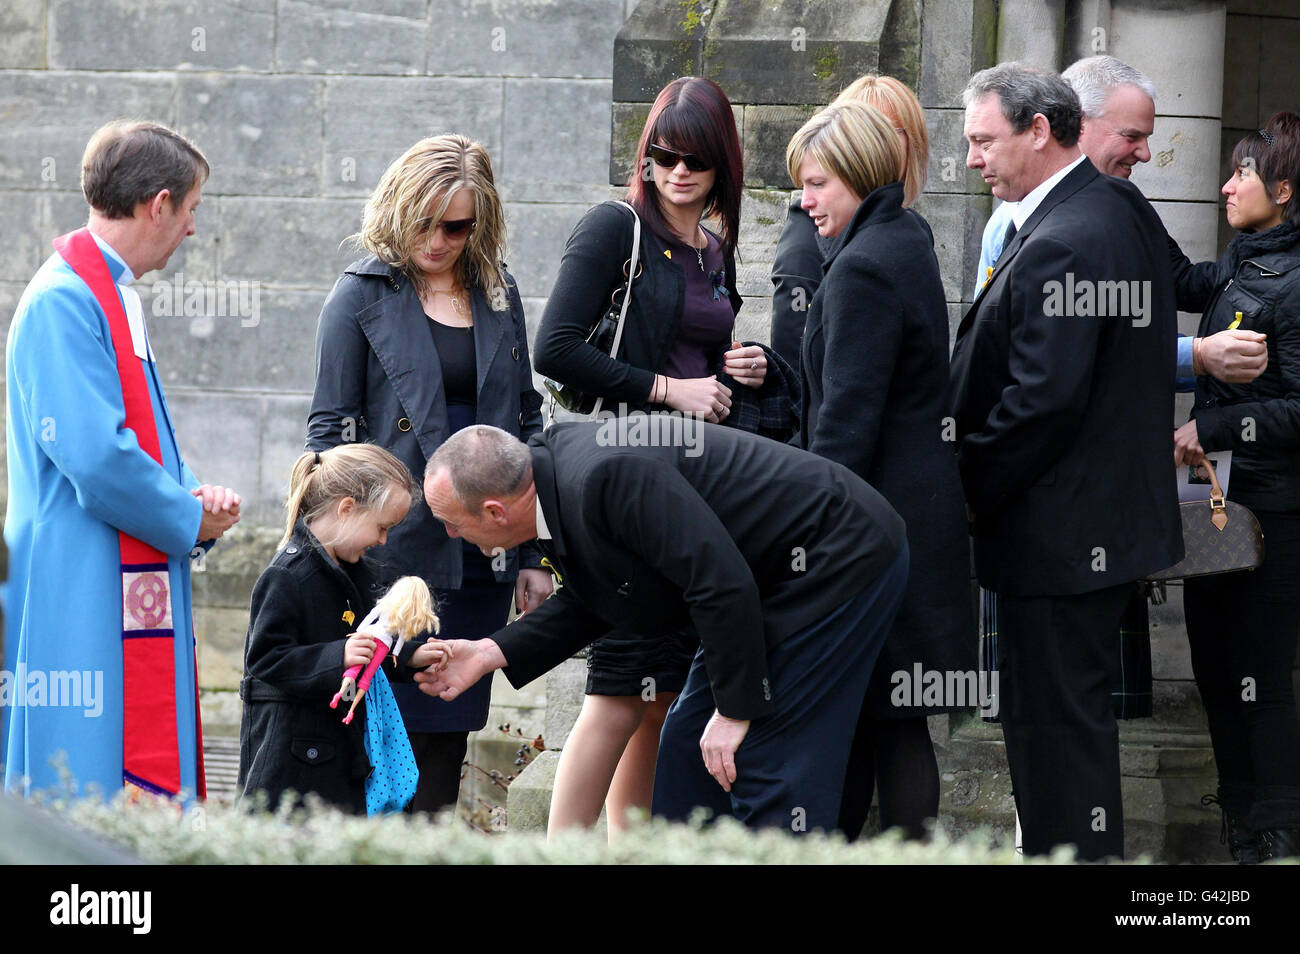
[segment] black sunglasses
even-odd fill
[[[679,152],[670,148],[652,144],[647,147],[647,154],[659,167],[672,169],[680,162],[685,162],[689,171],[700,172],[707,171],[712,168],[710,163],[693,154]]]
[[[476,220],[472,219],[444,220],[437,223],[430,224],[426,221],[422,230],[432,233],[439,225],[443,229],[444,235],[450,238],[458,237],[472,229],[476,224]]]

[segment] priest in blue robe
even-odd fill
[[[91,208],[87,227],[62,237],[20,298],[6,346],[8,504],[4,532],[10,555],[9,579],[4,588],[5,666],[0,679],[4,789],[25,794],[63,787],[55,759],[59,754],[81,796],[96,790],[109,798],[125,785],[162,795],[204,794],[190,582],[190,555],[219,537],[239,519],[240,497],[224,487],[201,485],[182,461],[133,279],[163,266],[185,237],[194,233],[194,213],[210,168],[201,153],[180,134],[150,122],[113,122],[95,132],[83,158],[82,187]]]

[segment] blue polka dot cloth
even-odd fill
[[[365,747],[372,771],[365,784],[367,815],[401,812],[415,793],[418,780],[418,769],[400,711],[386,675],[382,668],[377,669],[365,699],[366,724],[365,729]]]

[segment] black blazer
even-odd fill
[[[1103,176],[1085,159],[1051,190],[1003,252],[992,275],[961,322],[952,358],[953,413],[964,491],[973,514],[976,569],[980,583],[990,590],[1024,596],[1080,594],[1129,581],[1178,562],[1183,554],[1172,454],[1176,308],[1164,230],[1152,206],[1129,181]],[[1140,315],[1133,299],[1125,309],[1117,286],[1103,282],[1118,282],[1144,300]]]
[[[766,657],[769,649],[791,634],[818,621],[873,584],[900,554],[906,537],[903,522],[879,493],[841,465],[777,442],[723,426],[700,423],[695,446],[611,447],[603,429],[616,426],[613,421],[558,424],[530,440],[538,498],[553,540],[542,544],[554,553],[565,584],[538,609],[493,635],[509,663],[504,673],[516,687],[528,683],[612,628],[647,634],[668,634],[692,623],[698,633],[718,710],[731,718],[752,719],[772,712]],[[660,415],[651,419],[670,427],[674,419]]]
[[[317,369],[306,443],[307,450],[322,450],[350,440],[378,443],[403,461],[419,484],[428,458],[450,436],[440,363],[422,306],[412,284],[403,274],[372,255],[351,265],[338,280],[322,308],[317,334]],[[542,428],[541,399],[533,385],[522,302],[512,278],[507,275],[506,307],[496,311],[477,287],[471,292],[478,390],[476,423],[495,425],[525,440]],[[417,494],[406,518],[390,531],[387,544],[367,553],[387,579],[416,574],[435,587],[455,589],[461,585],[461,541],[449,539],[442,524],[433,518],[421,494]],[[520,565],[540,568],[540,556],[529,546],[509,553],[505,570],[495,574],[500,581],[513,580]]]
[[[918,661],[924,670],[974,671],[977,641],[971,610],[967,524],[956,461],[942,425],[948,406],[948,317],[931,231],[922,216],[904,208],[901,181],[872,190],[838,238],[825,261],[825,276],[811,303],[802,345],[803,447],[845,465],[882,493],[906,522],[911,562],[907,593],[877,665],[878,678],[900,670],[910,672]],[[885,717],[916,716],[916,710],[888,707],[877,713]]]
[[[574,229],[567,244],[535,338],[534,359],[538,372],[566,385],[606,398],[605,407],[615,412],[613,404],[624,403],[631,408],[646,408],[654,375],[661,369],[680,330],[686,283],[679,266],[663,255],[668,246],[642,219],[640,260],[644,269],[632,284],[632,296],[617,359],[612,359],[585,341],[600,315],[610,307],[610,294],[625,282],[623,267],[630,254],[634,228],[631,212],[614,202],[605,202],[590,209]],[[734,255],[725,255],[726,283],[734,314],[743,304],[736,286]]]

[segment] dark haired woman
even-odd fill
[[[1219,261],[1194,265],[1182,258],[1177,271],[1180,310],[1203,311],[1197,340],[1233,326],[1267,335],[1268,361],[1265,371],[1249,384],[1227,384],[1202,372],[1194,354],[1198,376],[1192,418],[1175,432],[1175,462],[1184,463],[1203,451],[1233,451],[1228,497],[1252,509],[1266,538],[1264,562],[1257,570],[1186,580],[1184,602],[1194,674],[1206,711],[1219,779],[1217,799],[1232,856],[1241,863],[1300,855],[1300,727],[1291,679],[1300,627],[1300,373],[1300,200],[1300,115],[1280,111],[1261,130],[1238,141],[1232,156],[1232,175],[1223,186],[1228,224],[1240,231]]]
[[[422,139],[390,165],[368,201],[357,242],[371,254],[348,267],[323,305],[317,335],[317,370],[306,447],[315,452],[350,441],[372,442],[395,454],[420,484],[427,458],[454,432],[476,423],[493,424],[525,440],[541,429],[541,399],[533,386],[521,298],[512,277],[504,270],[505,224],[488,154],[482,145],[456,134]],[[468,636],[490,634],[506,623],[513,600],[523,613],[547,598],[554,583],[531,544],[490,559],[461,539],[451,539],[420,497],[408,516],[369,557],[381,566],[385,583],[404,575],[421,576],[434,592],[444,632]],[[492,680],[486,680],[451,703],[426,696],[412,683],[394,687],[420,771],[419,784],[409,810],[431,812],[456,803],[469,733],[486,725]]]
[[[633,238],[632,214],[611,201],[590,209],[571,234],[535,340],[534,359],[540,374],[604,399],[605,410],[670,410],[701,415],[710,422],[727,422],[733,393],[713,372],[721,357],[725,371],[741,386],[760,388],[767,373],[767,359],[759,346],[731,348],[734,317],[740,306],[733,255],[738,233],[743,169],[740,147],[730,103],[721,88],[707,78],[687,77],[672,81],[656,98],[641,134],[626,199],[643,222],[640,262],[618,354],[614,359],[588,344],[585,338],[623,280]],[[628,808],[649,809],[659,734],[667,708],[680,690],[699,641],[691,633],[647,638],[612,632],[590,648],[586,702],[562,753],[553,791],[549,830],[594,825],[605,802],[611,835],[625,827]],[[701,218],[716,215],[722,234],[703,228]]]

